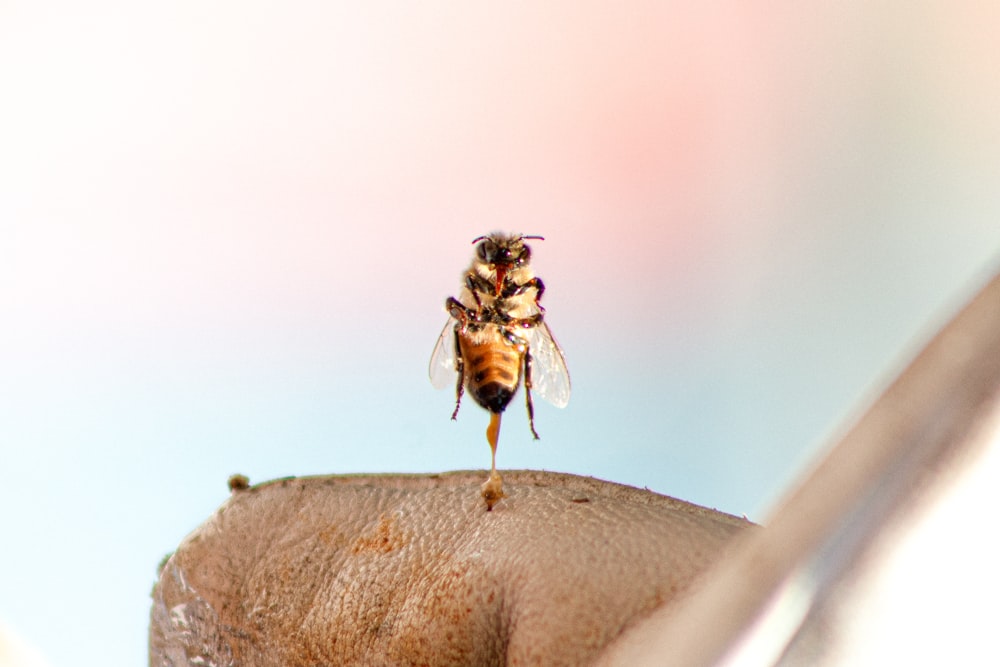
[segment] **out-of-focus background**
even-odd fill
[[[758,520],[842,424],[847,424],[1000,262],[1000,42],[1000,7],[989,3],[800,3],[793,6],[643,2],[458,3],[71,2],[7,0],[0,13],[0,622],[56,665],[143,664],[149,599],[158,561],[227,497],[226,477],[240,471],[255,483],[279,476],[364,472],[426,472],[489,467],[485,414],[469,401],[452,424],[453,392],[432,390],[426,365],[477,236],[495,229],[545,235],[533,249],[552,329],[565,350],[575,385],[566,410],[537,405],[538,442],[531,442],[519,400],[506,415],[498,456],[499,467],[560,470],[636,485]]]

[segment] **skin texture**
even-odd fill
[[[598,480],[554,473],[505,471],[507,499],[487,513],[479,493],[482,471],[429,475],[336,476],[280,480],[250,487],[234,478],[230,500],[189,536],[163,565],[153,596],[150,637],[150,665],[201,664],[254,666],[275,665],[577,665],[591,663],[607,644],[656,607],[671,606],[718,556],[729,539],[751,525],[748,521],[653,493]]]

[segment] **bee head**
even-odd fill
[[[524,243],[524,239],[533,239],[544,240],[542,236],[506,235],[497,233],[476,238],[472,243],[477,244],[476,253],[478,259],[495,267],[503,267],[507,269],[525,264],[530,260],[531,252],[529,247]]]

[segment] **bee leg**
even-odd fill
[[[482,306],[481,300],[479,296],[480,292],[489,293],[493,288],[488,281],[484,280],[476,274],[470,272],[466,277],[466,287],[476,303],[476,311],[480,310]]]
[[[452,420],[456,420],[464,390],[464,359],[461,352],[461,347],[459,343],[459,336],[457,327],[454,333],[455,339],[456,365],[457,376],[456,395],[456,406],[451,417]]]
[[[492,461],[490,474],[486,482],[481,486],[481,494],[487,505],[487,511],[491,511],[494,505],[505,497],[502,487],[502,480],[495,466],[495,458],[500,426],[501,413],[491,412],[489,425],[486,432],[487,438],[491,448]]]
[[[533,404],[531,395],[532,381],[531,377],[532,363],[532,357],[530,353],[530,348],[526,348],[524,356],[524,378],[526,401],[526,405],[530,431],[536,440],[540,439],[535,429],[533,420],[534,416]]]
[[[544,319],[544,314],[540,312],[528,317],[524,318],[511,319],[508,323],[517,327],[524,328],[524,329],[536,327],[542,323]]]
[[[462,328],[465,328],[469,319],[475,319],[475,312],[465,307],[463,304],[453,297],[447,297],[445,304],[445,309],[451,316],[458,320]]]
[[[539,304],[540,301],[545,290],[544,284],[540,278],[535,277],[531,280],[527,282],[536,288],[536,292],[535,301],[539,308],[543,310]]]
[[[454,330],[454,346],[456,358],[455,365],[457,374],[456,391],[456,406],[451,417],[452,420],[456,420],[464,390],[464,360],[460,343],[459,331],[465,329],[470,318],[474,316],[466,307],[453,297],[447,297],[445,307],[449,314],[458,321]]]
[[[545,290],[544,284],[540,278],[535,277],[519,285],[515,284],[511,284],[504,292],[502,296],[506,298],[513,296],[522,294],[532,287],[537,291],[534,298],[535,303],[541,312],[545,310],[539,303]]]

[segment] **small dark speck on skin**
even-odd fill
[[[573,498],[570,502],[577,503],[588,503],[590,498],[586,497],[581,497],[579,498]]]
[[[248,477],[241,474],[234,474],[229,477],[228,482],[228,486],[231,492],[235,492],[248,489],[250,485]]]

